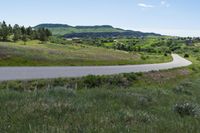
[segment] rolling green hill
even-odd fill
[[[99,32],[124,32],[124,30],[120,29],[114,28],[111,26],[106,25],[98,26],[75,26],[75,27],[63,24],[41,24],[34,27],[37,28],[46,28],[50,29],[53,33],[55,35],[62,35],[74,33],[81,33],[85,32],[83,33],[96,32],[94,33]]]
[[[125,36],[141,37],[146,36],[160,36],[159,34],[151,33],[145,33],[137,31],[125,30],[117,28],[115,28],[111,26],[107,25],[95,26],[72,26],[64,24],[41,24],[34,27],[35,28],[46,28],[50,30],[53,34],[53,35],[64,36],[67,38],[80,37],[108,37]]]
[[[89,46],[84,44],[76,44],[74,43],[66,45],[62,45],[48,42],[47,43],[43,43],[39,41],[36,40],[32,41],[27,41],[25,45],[23,41],[13,42],[0,42],[0,66],[89,66],[114,65],[137,64],[141,64],[167,62],[172,61],[170,56],[166,57],[161,54],[145,54],[135,52],[133,53],[129,53],[124,51],[109,49],[104,48],[100,47]],[[146,58],[148,55],[148,59],[143,59],[144,55]]]

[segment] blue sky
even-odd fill
[[[31,25],[32,26],[36,25],[40,23],[63,23],[71,25],[112,25],[115,27],[134,30],[138,30],[148,32],[155,32],[169,35],[190,36],[200,36],[200,7],[199,9],[200,1],[198,0],[2,0],[1,2],[0,15],[0,19],[12,24],[18,23],[18,24],[27,26]]]

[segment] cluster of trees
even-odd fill
[[[73,33],[64,35],[65,38],[76,38],[74,37],[83,38],[109,38],[124,37],[139,37],[154,36],[161,36],[161,35],[153,33],[145,33],[134,31],[126,31],[122,32],[89,32],[77,33]]]
[[[34,29],[31,27],[25,28],[27,27],[21,26],[20,26],[17,24],[16,23],[13,27],[9,24],[8,26],[4,20],[1,24],[0,22],[0,40],[3,41],[7,41],[11,40],[16,41],[21,40],[25,42],[28,40],[32,40],[36,39],[42,41],[47,41],[50,36],[52,36],[52,34],[49,30],[44,28]]]

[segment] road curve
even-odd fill
[[[173,60],[172,62],[166,63],[154,64],[134,65],[114,66],[94,66],[74,67],[0,67],[0,81],[16,80],[20,80],[41,79],[56,78],[67,77],[80,77],[90,75],[109,75],[122,73],[141,72],[145,72],[163,70],[188,66],[192,64],[193,63],[183,58],[176,54],[172,54]]]

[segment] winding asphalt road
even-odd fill
[[[122,73],[141,72],[145,72],[163,70],[188,66],[192,64],[193,63],[183,58],[176,54],[172,54],[173,60],[172,62],[167,63],[155,64],[135,65],[114,66],[103,66],[73,67],[0,67],[0,81],[16,80],[20,80],[41,79],[56,78],[67,77],[80,77],[88,75],[109,75]]]

